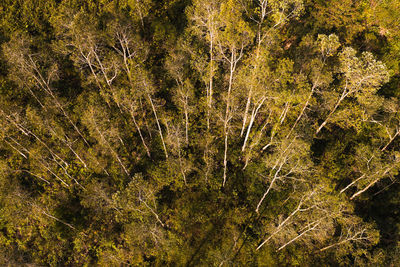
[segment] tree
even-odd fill
[[[398,0],[373,1],[301,0],[214,0],[206,1],[171,0],[167,1],[133,0],[6,1],[0,3],[0,208],[0,261],[2,265],[119,266],[141,265],[204,266],[303,266],[385,265],[396,264],[399,234],[398,220],[400,123],[398,93],[398,50],[399,30],[396,23]]]
[[[383,63],[375,60],[372,54],[367,52],[363,53],[361,58],[356,57],[356,51],[351,48],[345,48],[341,53],[339,57],[341,63],[339,71],[343,76],[343,81],[341,85],[341,93],[339,98],[330,110],[327,116],[317,129],[316,134],[317,134],[324,128],[340,105],[347,97],[352,96],[356,98],[361,105],[369,96],[373,95],[381,84],[388,81],[389,75]]]

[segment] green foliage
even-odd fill
[[[167,1],[129,0],[4,1],[0,5],[0,266],[350,266],[397,266],[399,261],[399,200],[400,142],[399,60],[400,42],[398,0],[371,1],[333,0],[209,0],[171,0]]]

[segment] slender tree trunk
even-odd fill
[[[140,4],[139,0],[136,0],[136,9],[137,7],[139,17],[141,22],[142,30],[144,31],[145,29],[144,24],[143,15],[140,9]]]
[[[265,100],[266,100],[266,97],[264,97],[261,102],[258,106],[253,108],[252,114],[250,120],[250,121],[245,138],[242,148],[242,153],[245,150],[246,144],[250,133],[256,117]]]
[[[251,100],[252,94],[252,87],[251,85],[247,99],[245,110],[243,118],[243,122],[240,136],[242,137],[244,133],[247,121],[248,114],[250,107]],[[244,150],[243,148],[242,151]]]
[[[287,224],[286,223],[298,212],[299,212],[303,203],[303,198],[299,203],[295,210],[283,221],[281,222],[273,233],[259,245],[256,250],[258,250],[265,244],[274,236],[278,233],[283,226]]]
[[[86,168],[87,168],[87,164],[85,162],[76,152],[72,147],[71,145],[67,144],[66,144],[71,151],[84,166]]]
[[[101,131],[99,130],[95,121],[92,117],[94,125],[96,130],[100,136],[102,140],[106,143],[112,153],[117,160],[124,171],[127,175],[129,177],[130,175],[128,171],[120,158],[117,152],[115,152],[111,145],[105,138]]]
[[[156,110],[150,95],[148,93],[147,95],[152,108],[154,116],[155,116],[156,122],[158,129],[159,133],[162,143],[166,158],[168,158],[168,154],[166,146],[164,140],[161,127],[159,121]]]
[[[4,138],[3,140],[13,149],[26,159],[27,159],[27,156],[18,149],[15,147],[9,142]]]
[[[150,154],[149,148],[148,148],[146,144],[143,136],[139,126],[137,123],[136,119],[133,113],[132,106],[130,112],[130,113],[133,120],[135,126],[138,132],[141,139],[143,145],[149,158],[151,157]]]
[[[185,137],[186,145],[190,144],[189,143],[189,119],[187,99],[186,97],[186,101],[184,106],[185,120]]]
[[[178,147],[178,156],[180,167],[181,172],[184,182],[185,185],[187,185],[186,175],[184,170],[183,167],[182,159],[181,154],[181,148],[180,144],[179,137],[177,137]]]
[[[342,94],[342,95],[328,115],[325,120],[319,127],[316,132],[317,135],[324,127],[327,123],[330,118],[336,110],[347,95],[348,93],[346,89],[345,89]]]
[[[25,172],[35,177],[36,177],[41,180],[45,182],[50,185],[51,183],[47,180],[43,178],[42,177],[35,174],[27,170],[17,170],[15,171]]]
[[[290,137],[290,136],[293,131],[304,114],[307,107],[308,107],[309,103],[310,99],[311,101],[312,96],[314,93],[318,79],[317,81],[313,86],[309,95],[301,111],[294,124],[291,128],[289,132],[286,137],[286,139]]]
[[[333,247],[338,246],[345,243],[346,242],[350,241],[346,239],[347,240],[343,240],[339,242],[332,244],[321,249],[318,251],[321,252],[327,250]]]
[[[381,150],[381,151],[385,151],[387,148],[400,133],[400,130],[398,130],[393,137],[392,136],[387,144],[386,142],[386,144]]]
[[[242,137],[244,133],[247,121],[248,114],[250,107],[253,89],[254,76],[257,72],[258,66],[259,66],[258,62],[260,50],[261,42],[260,32],[261,28],[259,24],[258,35],[257,33],[258,39],[256,51],[256,56],[255,60],[256,64],[254,68],[253,74],[251,78],[252,81],[251,82],[249,91],[246,103],[245,111],[244,112],[242,128],[240,136]]]
[[[377,178],[371,182],[364,188],[355,193],[351,196],[350,200],[354,200],[353,199],[369,189],[371,187],[377,183],[380,180],[390,171],[396,166],[394,163],[393,165],[387,168],[381,175],[377,174],[378,178]]]
[[[321,223],[322,219],[316,222],[312,223],[311,222],[308,226],[308,229],[304,231],[300,234],[294,238],[292,239],[288,242],[280,247],[278,250],[279,251],[283,249],[288,245],[292,243],[303,236],[305,234],[308,232],[312,231],[313,230]],[[314,225],[311,227],[309,226]]]
[[[48,171],[55,177],[59,180],[61,181],[61,183],[67,187],[71,187],[62,179],[48,167],[45,164],[41,162],[42,166]]]
[[[285,162],[282,162],[279,167],[279,168],[274,175],[274,176],[268,188],[262,197],[257,205],[256,209],[256,213],[260,212],[259,211],[259,209],[264,200],[272,188],[275,182],[278,178],[278,175],[282,167]]]
[[[363,175],[358,178],[354,181],[352,182],[343,189],[339,192],[342,193],[344,192],[353,185],[366,176],[364,173]]]
[[[381,177],[379,177],[377,178],[371,182],[364,188],[363,189],[358,191],[351,196],[350,199],[351,200],[352,200],[361,194],[366,191],[371,187],[376,184],[380,179],[381,181]]]
[[[213,84],[214,60],[213,55],[214,51],[213,44],[213,33],[210,32],[210,71],[209,76],[210,74],[209,81],[209,86],[207,94],[208,94],[208,101],[207,120],[207,128],[209,131],[210,127],[210,115],[212,107],[213,88]]]
[[[150,211],[155,217],[160,224],[164,227],[165,225],[161,220],[156,212],[147,204],[145,200],[144,201],[140,195],[139,196],[139,201],[143,203]]]
[[[231,51],[230,71],[230,75],[228,89],[227,100],[225,116],[224,123],[224,160],[223,165],[224,163],[223,180],[223,186],[224,186],[226,182],[227,166],[227,162],[228,142],[228,134],[230,115],[230,100],[232,87],[233,79],[233,74],[235,69],[234,56],[235,51]]]
[[[60,109],[64,116],[69,122],[73,127],[78,134],[83,140],[88,147],[89,143],[69,116],[64,109],[52,91],[50,87],[49,83],[50,82],[45,80],[40,72],[31,56],[29,56],[32,66],[36,72],[38,76],[37,78],[33,73],[33,78],[40,84],[45,92],[50,95],[57,107]]]

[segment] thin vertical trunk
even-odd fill
[[[66,144],[71,151],[84,166],[86,168],[87,168],[87,164],[85,162],[75,151],[70,144]]]
[[[55,177],[59,180],[61,181],[61,183],[67,187],[69,187],[69,185],[55,173],[47,166],[45,164],[41,162],[42,166],[48,171]]]
[[[139,0],[136,0],[136,6],[138,13],[141,23],[142,28],[143,32],[145,30],[143,16],[142,12],[140,8],[140,4]]]
[[[268,188],[262,197],[257,206],[256,211],[258,214],[258,211],[262,203],[272,188],[274,184],[279,177],[278,176],[283,166],[287,161],[287,160],[290,155],[287,155],[287,151],[289,150],[296,138],[295,136],[291,142],[280,154],[280,155],[275,164],[271,170],[270,173],[273,171],[279,166],[278,170],[276,171],[272,180]]]
[[[290,106],[289,102],[290,101],[286,102],[284,110],[281,118],[280,125],[282,125],[286,118],[288,112],[290,108]]]
[[[139,193],[139,198],[138,198],[140,202],[142,202],[150,211],[156,218],[159,223],[164,227],[165,225],[161,220],[156,212],[147,204],[145,200],[144,201],[140,195]]]
[[[330,112],[323,123],[320,125],[316,132],[317,135],[324,127],[327,123],[330,118],[348,94],[347,89],[345,89],[342,94],[338,101],[337,102],[334,107]]]
[[[210,32],[210,71],[209,76],[210,74],[209,81],[209,86],[207,94],[208,94],[208,101],[207,120],[207,128],[209,131],[210,127],[210,116],[212,105],[213,87],[213,71],[214,65],[213,50],[213,33]]]
[[[190,144],[189,143],[189,137],[188,133],[189,129],[189,118],[187,105],[186,103],[184,110],[185,108],[184,114],[185,112],[185,137],[186,145]]]
[[[208,176],[210,172],[211,168],[211,164],[209,158],[209,153],[210,155],[209,148],[209,143],[207,139],[206,141],[205,149],[204,151],[203,158],[205,162],[206,166],[205,175],[205,179],[206,183],[208,180]]]
[[[290,137],[290,136],[293,131],[304,114],[305,111],[308,105],[310,100],[311,100],[313,94],[316,87],[316,85],[313,85],[312,89],[307,99],[305,104],[304,105],[302,110],[301,111],[301,112],[297,118],[294,124],[291,128],[289,132],[286,137],[286,139]]]
[[[244,114],[242,127],[240,136],[242,137],[244,133],[246,124],[247,122],[248,113],[250,108],[251,99],[252,95],[252,86],[249,91],[249,93],[247,99],[245,110]]]
[[[43,109],[47,110],[44,105],[43,105],[39,99],[29,87],[28,88],[28,89],[31,94]]]
[[[44,91],[50,95],[56,105],[61,111],[78,134],[83,140],[86,144],[89,147],[89,143],[69,116],[64,109],[52,91],[51,87],[50,89],[49,81],[46,81],[41,74],[37,67],[35,62],[34,61],[31,56],[29,56],[30,62],[31,60],[32,65],[38,76],[37,78],[33,73],[33,78],[41,85]]]
[[[224,186],[226,182],[227,166],[227,162],[228,142],[228,132],[229,128],[230,112],[230,101],[232,86],[233,79],[233,75],[235,68],[234,56],[235,50],[231,51],[230,70],[230,75],[229,80],[228,91],[226,109],[224,123],[224,158],[223,165],[224,163],[223,180],[223,186]]]
[[[72,147],[69,140],[68,136],[65,134],[64,133],[65,140],[61,137],[50,127],[48,127],[49,131],[66,145],[70,150],[76,157],[84,166],[86,169],[87,167],[87,165],[74,149]]]
[[[256,56],[255,60],[256,64],[254,68],[253,74],[251,78],[250,87],[246,103],[245,111],[244,114],[242,127],[240,136],[242,137],[244,133],[247,121],[249,109],[250,109],[251,99],[253,97],[252,92],[253,94],[253,85],[255,77],[254,76],[257,72],[258,66],[259,52],[261,44],[260,35],[260,28],[259,26],[258,39],[259,39],[258,42],[256,52]]]
[[[43,178],[42,177],[35,174],[27,170],[16,170],[18,171],[25,172],[45,182],[48,184],[51,184],[49,181]]]
[[[130,113],[133,120],[135,126],[138,132],[141,139],[142,143],[145,148],[147,154],[150,159],[150,156],[151,158],[150,153],[148,146],[146,144],[143,136],[139,126],[137,123],[136,119],[133,113],[132,106],[130,112]]]
[[[266,97],[264,97],[263,99],[262,97],[261,103],[257,106],[253,107],[252,115],[251,116],[250,121],[245,138],[242,148],[242,153],[245,150],[246,144],[250,133],[256,117],[259,111],[259,110],[262,106],[266,99]]]
[[[159,133],[162,143],[166,158],[168,158],[168,154],[166,146],[164,140],[161,127],[159,121],[156,110],[150,95],[147,93],[148,98],[152,108],[154,116],[155,116],[156,122],[158,129]]]
[[[94,125],[96,130],[100,136],[102,140],[106,143],[112,153],[117,160],[124,171],[127,175],[128,177],[130,176],[128,171],[120,158],[117,152],[115,152],[111,145],[105,138],[101,131],[99,130],[95,121],[92,117]]]
[[[361,194],[366,191],[380,180],[381,180],[382,177],[379,177],[377,178],[371,182],[364,188],[363,189],[358,191],[351,196],[350,199],[351,200],[352,200]]]
[[[184,170],[183,167],[181,153],[181,148],[179,138],[179,136],[177,136],[178,150],[178,156],[180,167],[181,173],[183,177],[184,183],[186,186],[187,184],[186,175]]]
[[[50,148],[46,143],[30,130],[25,128],[21,125],[17,123],[9,118],[8,118],[10,122],[14,124],[17,128],[18,129],[24,133],[24,134],[29,136],[29,135],[33,136],[37,140],[46,148],[53,157],[57,158],[67,166],[68,166],[68,163],[66,162],[51,149]]]

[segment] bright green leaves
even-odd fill
[[[356,149],[354,168],[356,174],[354,180],[340,191],[344,192],[354,187],[357,189],[352,191],[351,199],[353,199],[365,192],[381,180],[389,178],[393,181],[398,173],[400,168],[400,156],[398,152],[393,152],[384,154],[379,148],[360,144]]]
[[[398,0],[381,1],[374,6],[372,1],[268,0],[184,0],[154,1],[146,0],[96,1],[70,0],[57,4],[51,1],[35,5],[34,1],[0,4],[2,14],[0,39],[5,41],[1,56],[8,65],[0,63],[0,81],[12,94],[1,100],[0,118],[1,128],[0,171],[2,190],[0,197],[0,239],[17,259],[21,251],[35,264],[70,265],[245,265],[342,265],[360,258],[371,259],[372,248],[381,245],[373,216],[354,203],[375,201],[375,195],[383,194],[387,185],[396,181],[400,167],[398,151],[400,128],[399,102],[395,99],[384,99],[380,94],[395,87],[396,82],[381,90],[391,76],[383,61],[396,71],[397,27],[384,9],[397,7]],[[27,21],[43,10],[43,16]],[[29,264],[21,261],[13,265]]]
[[[320,34],[319,33],[317,42],[318,41],[323,58],[329,57],[334,55],[339,47],[340,47],[339,37],[333,34],[332,34],[328,36],[323,34]]]
[[[251,42],[252,38],[252,34],[251,30],[249,26],[242,18],[242,13],[243,11],[236,1],[237,0],[229,0],[222,3],[221,6],[221,10],[219,14],[219,19],[222,25],[220,32],[221,43],[228,47],[234,47],[240,50],[240,47],[244,47]]]
[[[160,249],[162,249],[166,242],[163,228],[165,224],[157,208],[156,191],[149,182],[145,180],[141,174],[136,174],[126,187],[112,196],[112,201],[114,209],[116,210],[115,215],[116,221],[124,225],[124,234],[121,236],[125,244],[124,248],[118,249],[119,253],[125,254],[122,258],[127,260],[137,258],[140,254],[150,255],[152,254],[157,255]],[[141,250],[137,250],[138,246]],[[138,261],[141,262],[139,257]]]
[[[356,107],[351,107],[356,103],[349,103],[349,107],[341,111],[342,114],[339,119],[336,113],[337,109],[341,106],[343,101],[351,97],[356,98],[359,105],[365,110],[355,117],[361,117],[362,120],[367,120],[367,117],[372,115],[382,101],[375,94],[380,86],[389,80],[389,74],[385,66],[382,62],[376,60],[372,54],[368,52],[365,52],[358,58],[357,53],[353,48],[345,47],[338,57],[340,62],[337,71],[338,75],[339,73],[340,84],[338,89],[339,93],[335,102],[331,95],[327,90],[325,93],[325,102],[327,106],[331,106],[327,117],[323,123],[317,128],[317,135],[330,119],[346,120],[346,117],[352,117],[351,112],[355,112],[359,109]],[[343,116],[343,112],[350,113]]]
[[[259,0],[260,3],[269,2],[270,7],[273,13],[272,12],[272,17],[275,24],[276,25],[282,24],[286,22],[288,20],[294,17],[298,17],[301,13],[302,12],[304,7],[303,4],[304,0],[281,0],[265,1]]]
[[[151,8],[153,4],[151,0],[144,0],[146,1],[140,0],[125,0],[118,4],[122,7],[126,6],[129,7],[130,11],[131,17],[138,21],[144,26],[144,18],[148,15]]]
[[[318,31],[322,31],[323,29],[330,32],[333,31],[340,37],[348,42],[354,38],[355,38],[356,34],[365,30],[365,22],[363,25],[364,13],[366,8],[365,1],[359,1],[355,2],[351,0],[335,0],[323,1],[319,0],[317,1],[313,1],[313,6],[312,15],[315,19],[315,24],[312,26]]]
[[[346,80],[346,85],[348,86],[348,90],[352,92],[358,92],[361,90],[366,93],[370,90],[370,93],[375,93],[378,87],[389,80],[389,75],[387,70],[385,66],[382,62],[376,60],[372,54],[368,52],[362,53],[361,57],[356,57],[356,51],[351,48],[347,47],[340,53],[339,57],[341,64],[339,70],[342,74],[343,73]]]

